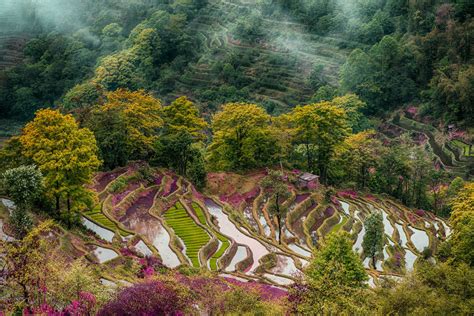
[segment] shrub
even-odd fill
[[[184,288],[176,283],[157,281],[147,281],[149,282],[140,283],[126,288],[119,293],[116,299],[106,304],[98,313],[99,316],[114,315],[181,315],[188,310],[192,302],[191,296],[187,293]]]

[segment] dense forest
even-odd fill
[[[409,315],[430,314],[468,315],[474,313],[474,237],[474,148],[474,2],[467,0],[298,0],[132,0],[7,0],[0,8],[0,314],[107,315],[256,314],[260,315],[383,314]]]

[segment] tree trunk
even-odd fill
[[[372,256],[372,262],[374,269],[376,266],[376,256],[374,256],[376,255]]]
[[[281,238],[282,240],[281,231],[281,216],[279,215],[277,215],[278,224],[279,240],[279,244],[281,244]]]
[[[313,172],[312,167],[313,169],[312,160],[312,159],[309,147],[309,143],[306,143],[306,149],[307,163],[308,171]]]
[[[60,209],[60,197],[58,193],[55,197],[56,199],[56,207],[55,207],[57,212],[59,213]]]
[[[68,192],[67,199],[67,206],[68,218],[67,222],[68,220],[68,227],[70,230],[71,226],[71,202],[70,197]]]

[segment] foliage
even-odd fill
[[[192,298],[190,294],[185,292],[184,288],[178,284],[169,282],[151,281],[137,284],[126,288],[119,293],[116,299],[105,305],[98,313],[98,315],[115,315],[120,314],[125,315],[129,314],[156,315],[176,315],[188,311],[191,307]]]
[[[8,170],[3,173],[3,185],[5,186],[7,194],[15,203],[19,208],[28,209],[33,201],[42,193],[43,185],[43,178],[41,173],[34,164],[27,166],[22,166]]]
[[[288,127],[292,136],[292,140],[295,145],[303,145],[306,158],[306,167],[308,171],[315,172],[315,162],[317,162],[319,173],[323,182],[327,181],[327,168],[335,146],[343,140],[349,133],[349,128],[347,124],[347,117],[345,111],[337,106],[329,102],[323,102],[304,106],[298,106],[291,111],[287,117]]]
[[[465,315],[472,313],[474,272],[471,268],[464,264],[458,265],[453,265],[446,263],[442,263],[434,265],[425,261],[423,264],[418,265],[414,273],[407,276],[398,283],[389,282],[376,289],[374,298],[377,304],[377,314],[416,315],[424,314]]]
[[[267,210],[272,217],[276,216],[278,224],[278,240],[281,245],[282,233],[282,227],[286,220],[287,209],[282,203],[289,197],[290,193],[288,189],[288,185],[285,180],[285,175],[279,171],[269,170],[267,176],[262,180],[261,185],[264,190],[269,202],[267,205]]]
[[[305,272],[305,283],[297,282],[290,290],[289,300],[290,302],[290,310],[295,313],[299,313],[311,315],[317,315],[329,313],[348,314],[367,314],[370,310],[370,293],[366,291],[366,286],[364,282],[368,279],[365,271],[359,258],[352,250],[352,243],[348,232],[338,232],[329,235],[320,250],[315,254],[315,258]]]
[[[254,104],[242,103],[230,103],[222,106],[222,110],[213,116],[212,120],[213,140],[208,149],[208,160],[213,169],[222,170],[244,170],[268,165],[272,163],[276,154],[279,149],[276,141],[275,134],[270,125],[270,116],[261,108]]]
[[[62,104],[62,106],[65,110],[70,111],[76,109],[86,108],[101,103],[103,96],[104,92],[104,88],[99,84],[91,81],[76,85],[71,89],[70,89],[64,97]]]
[[[60,211],[60,201],[65,197],[67,204],[67,210],[82,208],[89,203],[90,193],[83,185],[89,182],[92,178],[93,173],[100,165],[100,161],[97,157],[97,146],[93,134],[88,129],[80,128],[71,115],[62,115],[57,111],[46,109],[37,112],[34,120],[26,125],[20,138],[23,149],[23,154],[34,161],[44,176],[45,192],[56,200],[56,211]]]
[[[449,240],[451,255],[455,261],[465,262],[472,267],[474,264],[474,211],[474,183],[471,182],[466,184],[462,190],[458,194],[452,203],[452,212],[450,220],[453,227],[453,233]]]
[[[348,286],[356,288],[363,288],[367,279],[367,275],[363,267],[361,262],[356,253],[352,251],[352,244],[350,236],[347,232],[338,232],[330,234],[325,240],[322,247],[318,251],[306,272],[306,276],[311,280],[318,281],[328,278],[336,284],[343,286]]]
[[[362,246],[364,251],[364,254],[372,259],[372,263],[375,268],[376,261],[376,257],[383,252],[384,238],[384,227],[383,218],[382,213],[376,212],[371,214],[366,218],[364,222],[365,230],[365,234],[363,238]]]
[[[131,91],[120,89],[106,94],[106,102],[102,105],[97,106],[92,110],[90,118],[86,124],[95,134],[102,158],[106,167],[112,169],[118,166],[122,166],[130,159],[136,160],[149,157],[153,151],[153,144],[157,141],[159,129],[162,127],[163,122],[160,116],[161,106],[161,102],[143,91]]]
[[[203,133],[207,125],[204,119],[200,117],[197,107],[185,97],[180,97],[174,101],[168,106],[164,107],[162,116],[164,123],[164,134],[179,134],[183,132],[190,134],[195,140],[202,140],[206,137]]]
[[[344,93],[351,92],[355,93],[369,105],[369,109],[373,112],[381,111],[390,109],[397,105],[408,101],[416,95],[416,74],[413,70],[415,67],[416,61],[413,50],[406,43],[398,42],[393,36],[385,36],[380,42],[376,44],[367,52],[357,49],[352,52],[341,70],[341,88]]]
[[[382,146],[382,144],[376,137],[375,131],[369,130],[359,133],[350,135],[340,144],[336,146],[334,156],[331,162],[329,171],[331,180],[336,183],[349,183],[354,180],[358,188],[364,188],[368,186],[372,172],[378,168],[382,162],[381,160],[386,151]]]
[[[9,223],[12,227],[13,233],[15,238],[21,238],[25,237],[27,233],[32,229],[33,223],[31,218],[27,212],[26,208],[21,207],[17,207],[12,213],[9,219]]]
[[[4,259],[5,265],[2,272],[7,283],[19,296],[17,301],[23,301],[24,306],[31,306],[34,302],[35,296],[34,290],[39,290],[36,288],[47,276],[45,262],[51,248],[52,244],[42,237],[52,231],[53,227],[52,221],[48,221],[42,223],[33,229],[22,239],[17,242],[11,243],[4,243],[5,255]]]

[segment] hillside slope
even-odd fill
[[[70,253],[74,256],[84,256],[96,263],[120,260],[120,253],[128,247],[143,255],[156,254],[166,267],[173,268],[183,264],[203,267],[237,279],[262,281],[279,286],[290,285],[312,257],[312,252],[326,235],[337,230],[345,230],[353,236],[354,248],[360,255],[373,283],[380,277],[398,277],[413,269],[417,257],[435,252],[440,241],[450,234],[450,229],[446,222],[428,212],[410,210],[394,200],[368,195],[359,195],[355,192],[341,191],[327,203],[322,197],[323,189],[301,190],[289,182],[291,197],[283,203],[289,210],[280,245],[276,221],[268,213],[266,200],[258,183],[266,173],[259,172],[244,176],[228,173],[210,174],[207,194],[200,193],[186,180],[166,170],[156,170],[146,179],[139,176],[144,165],[140,163],[134,163],[125,168],[98,174],[95,178],[92,188],[99,194],[100,202],[94,210],[83,214],[83,223],[102,239],[99,248],[97,243],[76,247],[77,243],[69,246],[78,248]],[[385,230],[385,242],[383,257],[379,258],[374,268],[363,254],[361,244],[364,234],[363,221],[368,214],[377,211],[383,214]]]

